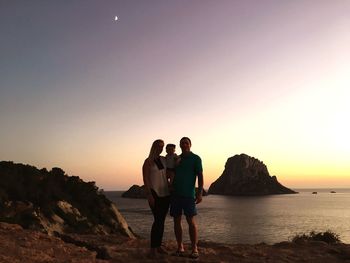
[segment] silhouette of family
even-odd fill
[[[185,250],[182,238],[182,214],[184,214],[189,227],[189,234],[191,242],[191,250],[189,257],[195,259],[199,258],[198,247],[198,230],[195,218],[197,214],[196,204],[202,202],[203,183],[204,185],[203,175],[202,162],[200,157],[191,151],[191,141],[187,136],[180,139],[181,156],[175,153],[176,146],[173,144],[167,144],[166,149],[167,154],[165,157],[161,156],[164,146],[164,141],[160,139],[154,141],[151,147],[149,155],[142,166],[143,178],[146,191],[148,202],[152,212],[154,219],[151,229],[151,241],[150,256],[155,259],[158,254],[169,254],[162,246],[162,241],[164,230],[164,223],[170,207],[170,214],[173,218],[174,224],[174,231],[177,243],[177,249],[172,255],[181,257],[187,256]],[[195,189],[195,184],[198,177],[198,190]]]

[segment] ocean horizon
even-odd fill
[[[230,244],[238,243],[243,244],[251,244],[264,243],[271,244],[291,240],[295,235],[315,231],[323,232],[329,230],[339,235],[342,242],[350,244],[350,228],[348,223],[350,219],[350,188],[296,188],[297,194],[240,197],[234,196],[210,195],[204,197],[202,202],[197,207],[198,211],[197,220],[199,232],[199,240],[209,241]],[[105,196],[114,202],[132,229],[138,236],[148,239],[153,218],[146,199],[138,199],[122,198],[121,194],[125,191],[106,191]],[[174,240],[173,225],[172,219],[168,213],[165,225],[164,239]],[[187,222],[183,219],[184,240],[189,242]]]

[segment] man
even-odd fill
[[[182,151],[179,162],[175,169],[175,177],[173,183],[173,192],[170,210],[170,214],[174,219],[174,230],[178,247],[175,254],[178,256],[184,256],[185,251],[182,240],[182,227],[181,223],[182,217],[182,211],[184,212],[189,228],[189,233],[192,246],[192,252],[190,256],[192,258],[197,258],[199,257],[197,245],[198,241],[198,234],[197,227],[194,216],[197,214],[196,205],[202,201],[203,181],[202,162],[199,156],[191,152],[191,140],[187,137],[183,137],[180,141],[180,147]],[[195,191],[195,183],[198,176],[198,192]]]

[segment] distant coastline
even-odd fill
[[[337,193],[349,193],[350,191],[350,187],[348,188],[293,188],[293,190],[300,192],[312,192],[317,191],[319,193],[328,193],[332,191],[335,191]]]
[[[315,187],[315,188],[308,187],[306,188],[290,188],[293,190],[299,192],[312,192],[314,191],[323,192],[321,193],[326,192],[335,191],[338,193],[342,193],[342,192],[346,193],[350,192],[350,187],[346,188],[319,188]],[[106,192],[124,192],[128,190],[129,189],[118,189],[114,190],[103,190]]]

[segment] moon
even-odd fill
[[[118,21],[118,15],[117,17],[116,15],[114,20],[117,21]]]

